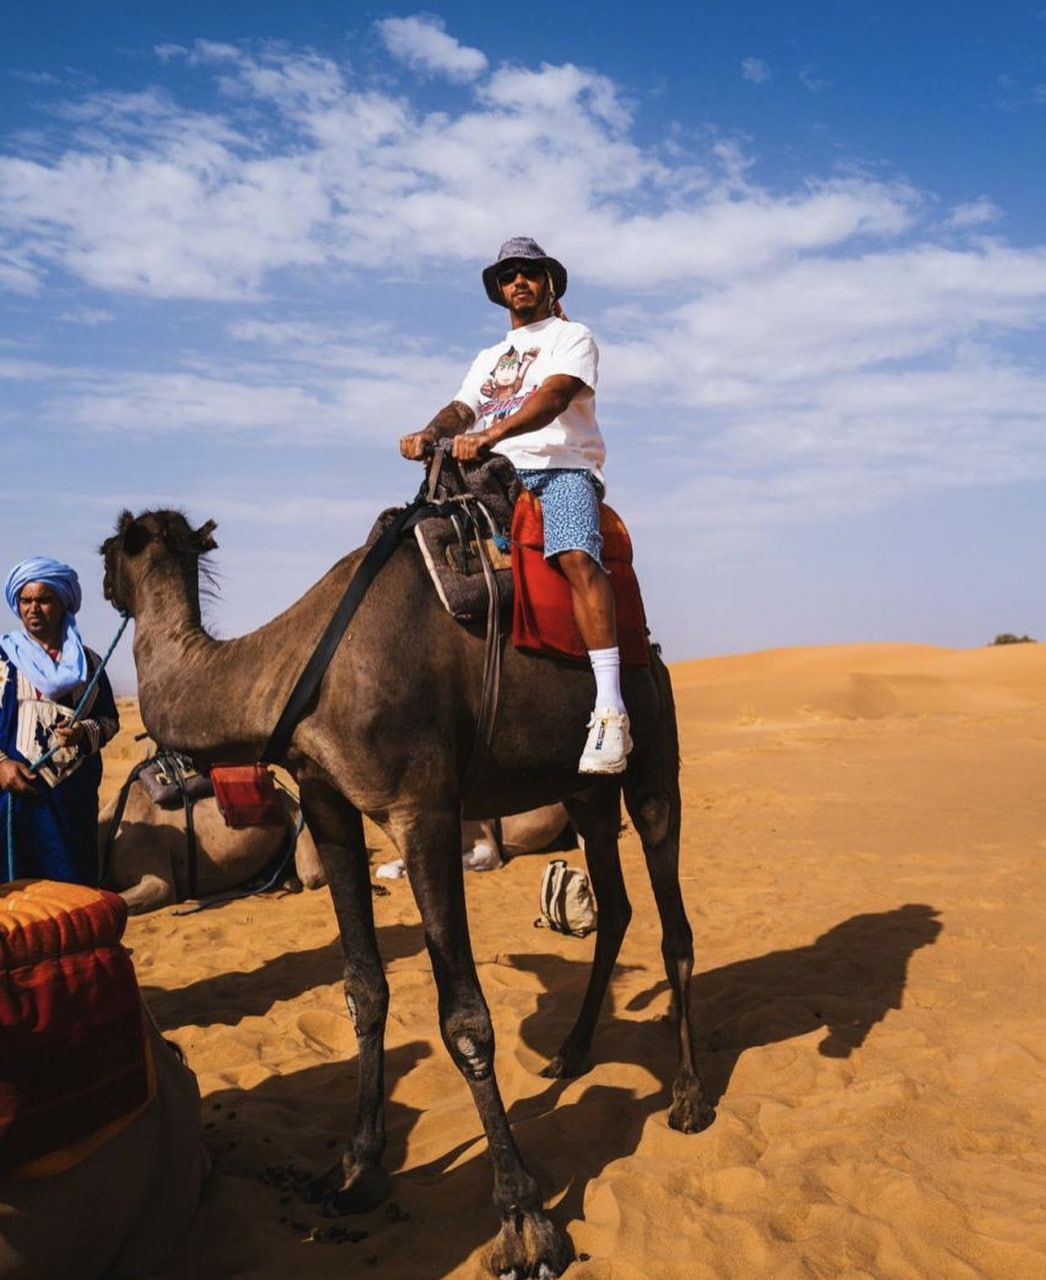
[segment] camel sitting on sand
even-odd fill
[[[195,1214],[210,1162],[200,1141],[200,1095],[195,1077],[176,1048],[164,1040],[143,1007],[132,963],[121,942],[127,911],[115,896],[99,890],[42,880],[23,880],[0,885],[0,1073],[3,1079],[0,1107],[0,1280],[127,1280],[160,1271],[183,1238]]]
[[[132,914],[139,914],[184,900],[190,893],[189,854],[184,807],[164,808],[154,801],[142,782],[136,779],[130,786],[119,828],[110,842],[110,830],[117,805],[115,797],[99,815],[99,849],[103,864],[103,885],[121,894]],[[193,804],[193,824],[196,853],[196,898],[204,898],[246,885],[272,866],[298,832],[294,849],[294,873],[303,886],[313,890],[327,883],[314,841],[305,826],[298,830],[298,805],[282,790],[279,799],[285,814],[284,824],[229,828],[213,795],[199,798]]]
[[[77,1165],[53,1176],[29,1179],[0,1176],[0,1280],[41,1280],[45,1277],[75,1277],[81,1280],[130,1280],[159,1270],[182,1239],[195,1214],[208,1161],[199,1140],[200,1102],[196,1078],[175,1050],[150,1024],[148,1030],[156,1077],[156,1094],[141,1115]]]
[[[496,1082],[492,1025],[470,947],[461,856],[461,818],[518,812],[563,799],[582,838],[600,920],[589,984],[578,1018],[545,1075],[571,1077],[586,1070],[595,1025],[631,913],[617,848],[622,794],[645,855],[662,926],[662,951],[673,1002],[679,1058],[668,1124],[686,1133],[700,1131],[715,1117],[697,1077],[689,1001],[694,947],[679,885],[680,790],[678,741],[670,678],[655,650],[649,666],[625,668],[622,685],[635,743],[625,774],[583,778],[576,773],[592,701],[592,672],[578,665],[503,649],[497,720],[480,762],[470,769],[482,701],[485,642],[478,630],[457,623],[438,600],[414,540],[401,541],[363,599],[279,761],[293,776],[330,885],[345,959],[345,993],[358,1044],[358,1091],[354,1130],[339,1162],[313,1189],[328,1213],[370,1210],[387,1196],[390,1182],[381,1165],[384,1148],[384,1032],[390,998],[376,939],[363,813],[384,829],[403,858],[420,913],[438,992],[439,1022],[446,1047],[471,1091],[487,1137],[501,1227],[488,1261],[492,1273],[502,1278],[559,1277],[574,1255],[568,1235],[545,1214],[541,1194],[516,1145]],[[200,558],[215,547],[212,521],[195,531],[178,511],[151,511],[136,517],[125,511],[104,547],[106,598],[136,619],[134,650],[142,719],[152,738],[204,762],[252,762],[264,756],[276,709],[284,705],[363,559],[362,550],[340,560],[299,602],[248,636],[217,642],[202,629],[199,601]]]
[[[542,852],[564,835],[570,823],[569,815],[563,802],[558,802],[525,812],[507,816],[499,820],[493,819],[474,820],[462,819],[463,860],[466,867],[477,863],[487,850],[492,851],[491,865],[496,866],[516,856]]]
[[[558,802],[520,814],[509,815],[502,819],[462,819],[462,861],[465,869],[484,871],[497,869],[513,857],[568,847],[558,841],[572,834],[571,823],[564,804]],[[395,878],[406,874],[403,859],[397,859],[378,867],[377,876],[384,878]]]

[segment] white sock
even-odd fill
[[[625,708],[620,689],[620,662],[619,647],[587,651],[596,680],[596,691],[595,706],[624,712]]]

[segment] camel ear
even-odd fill
[[[209,520],[196,531],[194,537],[202,554],[216,549],[218,545],[211,535],[218,524],[213,520]]]
[[[127,555],[134,556],[138,555],[149,542],[150,536],[148,531],[129,511],[125,510],[120,517],[117,528],[117,537],[123,550]]]

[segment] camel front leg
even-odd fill
[[[389,991],[377,945],[367,855],[361,814],[327,786],[302,781],[301,802],[307,823],[314,836],[334,904],[344,958],[344,985],[347,1008],[356,1033],[359,1070],[357,1104],[353,1135],[345,1146],[341,1162],[314,1183],[308,1199],[323,1202],[325,1212],[332,1216],[363,1212],[382,1202],[389,1193],[389,1177],[381,1165],[385,1144],[384,1107],[384,1041],[389,999]]]
[[[462,864],[460,815],[456,806],[452,811],[415,813],[390,822],[390,832],[404,857],[411,886],[421,914],[438,993],[441,1034],[449,1053],[469,1086],[485,1132],[494,1172],[494,1201],[501,1217],[501,1228],[490,1257],[490,1270],[502,1280],[524,1280],[525,1276],[554,1280],[569,1264],[574,1254],[568,1237],[545,1215],[538,1185],[526,1168],[513,1137],[495,1076],[495,1042],[489,1011],[480,986],[469,939]]]

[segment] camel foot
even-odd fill
[[[391,1181],[386,1171],[379,1166],[366,1167],[347,1174],[340,1162],[313,1182],[304,1198],[311,1203],[321,1203],[324,1216],[336,1217],[367,1212],[387,1200],[391,1187]]]
[[[700,1084],[693,1076],[675,1081],[673,1088],[673,1103],[668,1116],[668,1123],[671,1128],[687,1134],[700,1132],[710,1126],[715,1118],[715,1110],[705,1099]]]
[[[557,1228],[544,1214],[536,1212],[527,1214],[517,1212],[504,1217],[501,1229],[492,1249],[490,1260],[490,1271],[500,1280],[556,1280],[570,1264],[574,1256],[573,1247],[568,1236]]]
[[[576,1053],[563,1049],[541,1072],[542,1077],[553,1079],[572,1079],[585,1074],[592,1068],[591,1056],[587,1053]]]

